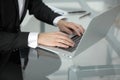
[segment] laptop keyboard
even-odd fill
[[[75,50],[79,43],[82,36],[74,35],[76,36],[74,36],[71,38],[75,43],[74,47],[64,48],[60,48],[67,51],[72,52]]]

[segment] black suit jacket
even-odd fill
[[[22,48],[26,48],[28,47],[27,43],[28,45],[28,36],[29,32],[21,32],[20,29],[20,25],[23,20],[27,10],[29,10],[29,13],[34,15],[36,18],[49,24],[53,24],[53,21],[55,17],[59,16],[59,14],[55,13],[42,2],[42,0],[26,0],[25,5],[25,6],[22,17],[23,18],[19,19],[19,15],[18,0],[0,0],[0,69],[2,69],[8,61],[11,55],[12,54],[17,52],[19,55],[19,53],[18,49]]]
[[[29,10],[30,14],[33,14],[37,19],[41,20],[50,24],[52,24],[53,20],[55,17],[59,16],[59,15],[50,10],[41,0],[26,0],[25,7],[21,20],[19,18],[19,13],[17,0],[0,0],[0,51],[13,50],[11,49],[20,48],[27,47],[27,44],[28,32],[20,32],[20,24],[22,21],[26,13],[27,9]]]

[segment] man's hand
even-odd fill
[[[66,35],[69,34],[76,34],[80,36],[82,36],[80,35],[84,33],[84,31],[83,27],[77,24],[71,22],[67,22],[63,20],[60,20],[57,25],[59,28],[61,32],[57,32],[45,33],[40,33],[38,36],[38,44],[40,45],[51,46],[56,47],[60,47],[67,48],[71,46],[72,47],[73,47],[75,43],[70,39],[69,35]],[[64,31],[65,33],[63,33]],[[66,32],[67,34],[65,34]]]
[[[68,35],[61,32],[53,32],[49,33],[40,33],[38,36],[38,43],[39,45],[52,46],[59,47],[68,48],[70,46],[74,46],[74,42],[70,39]]]
[[[64,32],[68,34],[76,34],[80,36],[80,35],[84,33],[84,30],[82,26],[74,23],[72,22],[68,22],[64,20],[59,20],[59,22],[57,24],[58,28],[59,26],[60,31]]]

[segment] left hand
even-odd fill
[[[76,24],[72,22],[68,22],[64,20],[59,20],[58,24],[56,25],[59,27],[60,31],[64,32],[68,34],[78,34],[76,35],[81,36],[81,34],[85,33],[84,32],[84,28],[80,25]]]

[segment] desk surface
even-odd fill
[[[68,70],[71,66],[76,65],[82,66],[83,69],[85,67],[87,71],[92,66],[98,67],[104,65],[110,65],[114,68],[113,69],[118,65],[120,64],[120,53],[118,53],[114,50],[110,44],[106,39],[103,39],[97,43],[82,53],[78,56],[72,59],[66,59],[61,56],[58,55],[51,52],[40,49],[31,49],[29,56],[29,61],[26,69],[24,73],[25,77],[24,75],[25,80],[38,80],[42,78],[42,80],[68,80]],[[115,70],[113,71],[114,75],[110,75],[110,76],[107,75],[103,77],[96,76],[90,77],[85,77],[81,80],[109,80],[118,80],[120,75],[117,75],[117,73]],[[98,71],[95,67],[95,69],[93,68],[94,71]],[[107,68],[106,69],[107,71]]]

